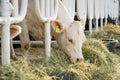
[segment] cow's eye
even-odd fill
[[[73,40],[72,39],[68,39],[69,42],[72,43],[73,43]]]

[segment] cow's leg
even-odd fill
[[[17,57],[14,50],[13,45],[13,40],[11,38],[10,43],[10,50],[11,58],[16,60],[17,58]]]
[[[27,25],[26,20],[24,20],[20,23],[18,24],[22,26],[22,31],[20,35],[21,47],[21,48],[23,52],[24,53],[25,53],[29,50],[30,46],[30,40],[29,36],[28,29]]]

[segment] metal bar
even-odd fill
[[[91,36],[92,33],[92,19],[89,19],[89,32]]]
[[[44,0],[46,1],[45,4],[46,2],[45,7],[45,15],[46,13],[45,17],[50,18],[50,0]]]
[[[47,19],[45,13],[45,0],[40,0],[40,3],[39,0],[34,0],[34,2],[35,12],[40,21],[41,21],[41,20],[45,22],[46,20],[47,22]]]
[[[11,23],[16,23],[20,22],[24,19],[26,15],[27,9],[28,0],[20,0],[21,4],[20,10],[18,11],[20,11],[18,17],[11,17],[10,19]]]
[[[96,31],[98,31],[98,19],[95,20],[96,24],[95,22]]]
[[[43,41],[30,41],[30,44],[43,44]],[[13,44],[20,44],[22,43],[18,40],[13,40]],[[57,42],[55,41],[51,41],[51,43]],[[1,44],[1,40],[0,42]]]
[[[100,25],[102,29],[103,27],[103,19],[101,17],[100,21]]]
[[[59,4],[58,0],[54,0],[54,15],[53,19],[55,19],[57,17],[58,9],[58,2]]]
[[[18,17],[19,10],[18,12],[18,8],[19,9],[18,5],[19,7],[18,0],[11,0],[12,4],[14,8],[13,12],[12,13],[13,18],[14,17]]]
[[[54,7],[55,3],[54,5],[54,0],[51,0],[50,7],[51,11],[50,9],[50,16],[54,16],[55,12],[54,14]]]
[[[100,12],[99,11],[99,6],[100,8],[99,3],[100,0],[94,0],[94,15],[95,19],[99,19],[99,14]]]
[[[93,0],[88,0],[88,19],[93,19],[93,10],[94,12]]]
[[[9,2],[9,0],[2,0],[1,3],[1,4],[3,11],[1,12],[1,16],[4,17],[5,17],[5,22],[3,23],[2,34],[2,40],[1,38],[2,42],[2,51],[1,49],[2,57],[2,65],[6,65],[10,64],[10,29],[9,31],[10,27],[9,29],[10,25],[10,18],[9,18],[13,7],[11,5]]]
[[[105,25],[107,25],[107,18],[105,18]]]
[[[48,61],[50,57],[51,47],[51,41],[50,28],[50,21],[49,21],[45,23],[45,51],[46,57],[46,61]]]
[[[30,44],[43,44],[43,41],[30,41]],[[13,41],[13,44],[21,44],[21,42],[19,41]]]
[[[38,3],[40,1],[38,0],[34,0],[35,4],[35,10],[37,14],[37,16],[41,19],[39,20],[43,20],[44,23],[45,21],[45,47],[46,61],[48,61],[50,57],[51,47],[51,37],[50,30],[51,32],[50,27],[50,20],[52,20],[56,18],[57,17],[58,7],[58,0],[41,0],[40,6],[41,5],[40,7]],[[40,12],[40,10],[42,12],[42,16]],[[52,8],[54,9],[49,9]]]
[[[100,8],[100,18],[102,23],[103,23],[102,19],[105,17],[104,13],[105,15],[104,11],[105,13],[104,8],[104,0],[100,0],[100,6],[99,4]],[[101,27],[103,27],[103,24],[101,24]]]
[[[39,0],[40,2],[40,12],[43,17],[45,17],[45,0]]]
[[[77,0],[77,15],[78,19],[80,19],[81,21],[81,19],[86,21],[87,13],[87,0]]]
[[[108,0],[105,0],[104,3],[104,9],[105,19],[109,18],[108,17]]]
[[[18,21],[21,21],[25,18],[27,10],[27,8],[28,0],[21,0],[21,5],[19,18],[21,19]]]

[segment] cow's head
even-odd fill
[[[80,21],[74,21],[66,25],[62,24],[60,21],[56,20],[52,21],[52,33],[56,39],[56,40],[58,44],[69,57],[72,63],[79,62],[81,62],[84,58],[82,54],[82,45],[85,40],[85,36],[83,28],[83,26],[82,26]]]

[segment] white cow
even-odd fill
[[[76,62],[82,61],[84,58],[82,54],[82,45],[85,40],[85,36],[83,28],[85,26],[79,21],[75,21],[71,19],[70,15],[67,10],[61,2],[59,0],[58,12],[57,19],[52,21],[51,22],[51,32],[52,36],[54,36],[56,40],[56,41],[58,44],[62,49],[69,57],[71,61],[71,62],[75,63]],[[23,28],[22,32],[20,36],[22,49],[23,49],[25,52],[27,48],[28,50],[30,45],[29,34],[36,40],[40,40],[44,38],[44,22],[40,21],[39,20],[37,16],[35,14],[34,7],[33,0],[29,0],[28,6],[28,10],[26,18],[22,23],[19,24],[22,26],[23,26]]]

